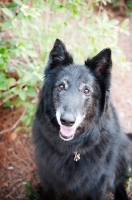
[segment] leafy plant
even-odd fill
[[[118,39],[118,32],[121,31],[128,34],[127,26],[129,20],[125,20],[119,28],[118,21],[114,19],[110,20],[106,11],[103,8],[101,3],[106,4],[109,0],[104,0],[100,2],[95,0],[86,1],[72,0],[63,1],[55,0],[34,0],[30,1],[24,0],[23,1],[15,0],[11,3],[6,6],[0,4],[2,12],[2,23],[0,24],[2,29],[0,41],[0,93],[2,100],[2,104],[6,106],[23,106],[26,110],[26,115],[22,118],[26,128],[31,125],[35,109],[40,84],[43,78],[43,70],[47,60],[49,50],[52,46],[56,38],[60,38],[66,42],[69,50],[76,52],[75,55],[75,59],[80,62],[84,57],[93,55],[104,48],[109,47],[114,51],[114,63],[124,63],[125,58],[122,55],[119,61],[117,54],[121,54],[121,52],[117,45]],[[94,10],[95,7],[99,7],[99,11]],[[12,97],[14,101],[11,101]]]
[[[127,193],[129,193],[131,189],[132,181],[132,168],[129,168],[129,176],[126,184],[127,188],[126,186]]]
[[[25,200],[40,200],[39,193],[38,195],[36,191],[34,191],[33,187],[29,184],[27,184],[26,189],[26,196]]]
[[[127,0],[123,2],[123,3],[118,0],[112,0],[113,5],[116,7],[123,8],[124,12],[126,12],[127,15],[132,15],[132,1],[131,0]]]

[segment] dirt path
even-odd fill
[[[132,63],[129,71],[122,71],[120,68],[120,66],[114,69],[113,70],[112,90],[113,101],[118,113],[121,123],[122,126],[126,132],[132,132]],[[130,35],[128,36],[124,34],[119,33],[119,45],[127,59],[127,61],[128,61],[132,62],[132,17],[130,17],[129,20],[130,20],[129,27]],[[124,18],[119,18],[120,21],[124,20],[122,19]]]

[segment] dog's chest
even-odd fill
[[[50,173],[50,176],[51,174],[53,180],[56,180],[55,184],[61,184],[61,186],[64,184],[66,188],[66,184],[67,182],[67,187],[70,187],[71,183],[74,188],[74,186],[76,187],[81,184],[85,184],[89,185],[89,183],[92,184],[100,177],[101,173],[101,167],[98,162],[96,165],[93,165],[93,159],[92,161],[90,157],[83,156],[77,152],[67,158],[58,156],[53,156],[51,159],[50,157],[47,164],[46,162],[46,168],[45,173]],[[95,174],[96,172],[96,176],[92,176],[92,174]]]

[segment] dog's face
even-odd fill
[[[56,116],[58,123],[60,126],[60,137],[64,140],[69,140],[73,139],[74,136],[81,127],[84,120],[86,118],[90,121],[93,117],[95,114],[95,105],[97,104],[98,98],[99,88],[96,88],[94,77],[90,74],[89,69],[85,68],[87,67],[83,65],[76,65],[74,64],[66,67],[58,73],[56,78],[57,82],[55,83],[53,91],[53,98],[56,112]],[[88,126],[88,121],[87,124]]]
[[[84,132],[89,127],[92,120],[103,113],[104,105],[100,105],[100,101],[105,103],[105,91],[109,89],[111,63],[110,50],[106,49],[92,59],[86,61],[84,65],[79,65],[74,63],[72,58],[66,49],[64,45],[60,40],[56,40],[53,48],[50,54],[49,62],[45,73],[48,78],[48,80],[51,79],[52,85],[51,90],[51,94],[55,112],[55,115],[60,128],[60,132],[59,133],[62,140],[68,141],[73,139],[76,135],[80,133],[80,130]],[[104,83],[106,79],[108,83]]]

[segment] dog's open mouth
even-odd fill
[[[60,138],[64,140],[64,141],[68,141],[73,139],[76,131],[76,130],[75,126],[74,128],[72,127],[60,126],[60,131],[59,135],[60,133]]]

